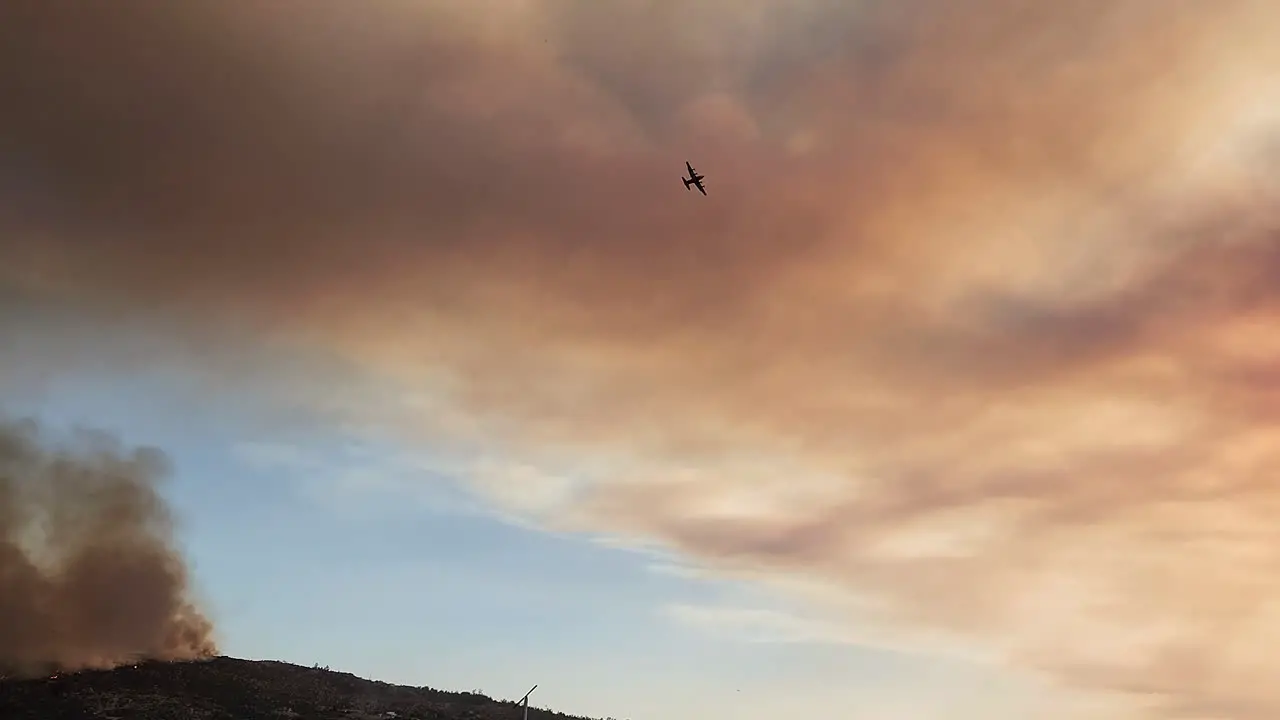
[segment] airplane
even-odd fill
[[[697,174],[688,161],[686,161],[686,165],[690,178],[681,178],[687,190],[691,185],[697,187],[704,196],[707,194],[702,182],[704,176]]]

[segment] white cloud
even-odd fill
[[[882,623],[869,623],[861,626],[848,619],[823,616],[810,612],[744,605],[673,603],[660,607],[660,613],[671,620],[731,641],[750,643],[822,645],[842,645],[905,654],[918,654],[935,658],[948,657],[972,662],[993,663],[996,659],[957,639],[911,631],[905,628],[890,630]]]
[[[673,620],[735,640],[758,643],[851,644],[860,644],[856,639],[837,625],[802,618],[798,616],[768,609],[682,604],[671,604],[662,607],[662,613]]]

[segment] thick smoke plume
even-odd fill
[[[216,654],[211,622],[187,600],[187,569],[172,542],[172,520],[156,484],[166,475],[166,458],[155,449],[124,449],[115,441],[99,433],[81,432],[69,443],[57,446],[45,440],[34,422],[0,420],[0,676],[110,667],[143,659],[192,659]]]

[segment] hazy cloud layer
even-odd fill
[[[74,442],[59,446],[40,436],[34,423],[0,421],[0,676],[110,666],[142,659],[188,659],[216,654],[210,622],[189,602],[185,564],[171,542],[171,520],[155,486],[166,470],[163,454],[147,449],[127,451],[105,435],[83,432]]]
[[[1273,173],[1279,6],[1260,0],[823,2],[819,0],[382,2],[171,3],[137,0],[97,8],[14,1],[0,10],[0,87],[11,106],[0,119],[1,279],[24,293],[315,345],[403,384],[406,429],[498,450],[541,469],[485,473],[484,487],[556,511],[559,522],[659,537],[713,564],[800,574],[896,622],[961,634],[1085,688],[1156,693],[1171,717],[1271,718],[1280,708],[1273,684],[1280,538],[1275,535],[1275,323],[1280,306]],[[686,192],[676,181],[686,158],[707,175],[708,197]]]

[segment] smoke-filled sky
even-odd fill
[[[19,0],[0,8],[0,253],[0,389],[38,408],[68,394],[68,379],[164,367],[198,399],[173,422],[241,398],[251,412],[257,467],[317,468],[339,461],[282,443],[281,437],[357,437],[447,466],[477,501],[528,531],[578,532],[655,545],[716,583],[731,578],[798,603],[795,618],[824,639],[960,660],[1102,702],[1097,717],[1251,720],[1280,713],[1275,642],[1280,635],[1280,535],[1273,529],[1277,346],[1270,329],[1280,310],[1274,131],[1280,127],[1280,6],[1268,0],[915,0],[656,0],[413,0],[64,4]],[[432,480],[377,478],[386,457],[344,458],[365,483],[417,497]],[[722,627],[746,616],[675,604],[678,621]],[[706,176],[707,198],[678,184],[686,159]],[[74,418],[115,429],[133,412],[123,400],[111,416]],[[913,708],[902,717],[954,717],[945,707]],[[929,692],[925,679],[901,684],[904,699]]]

